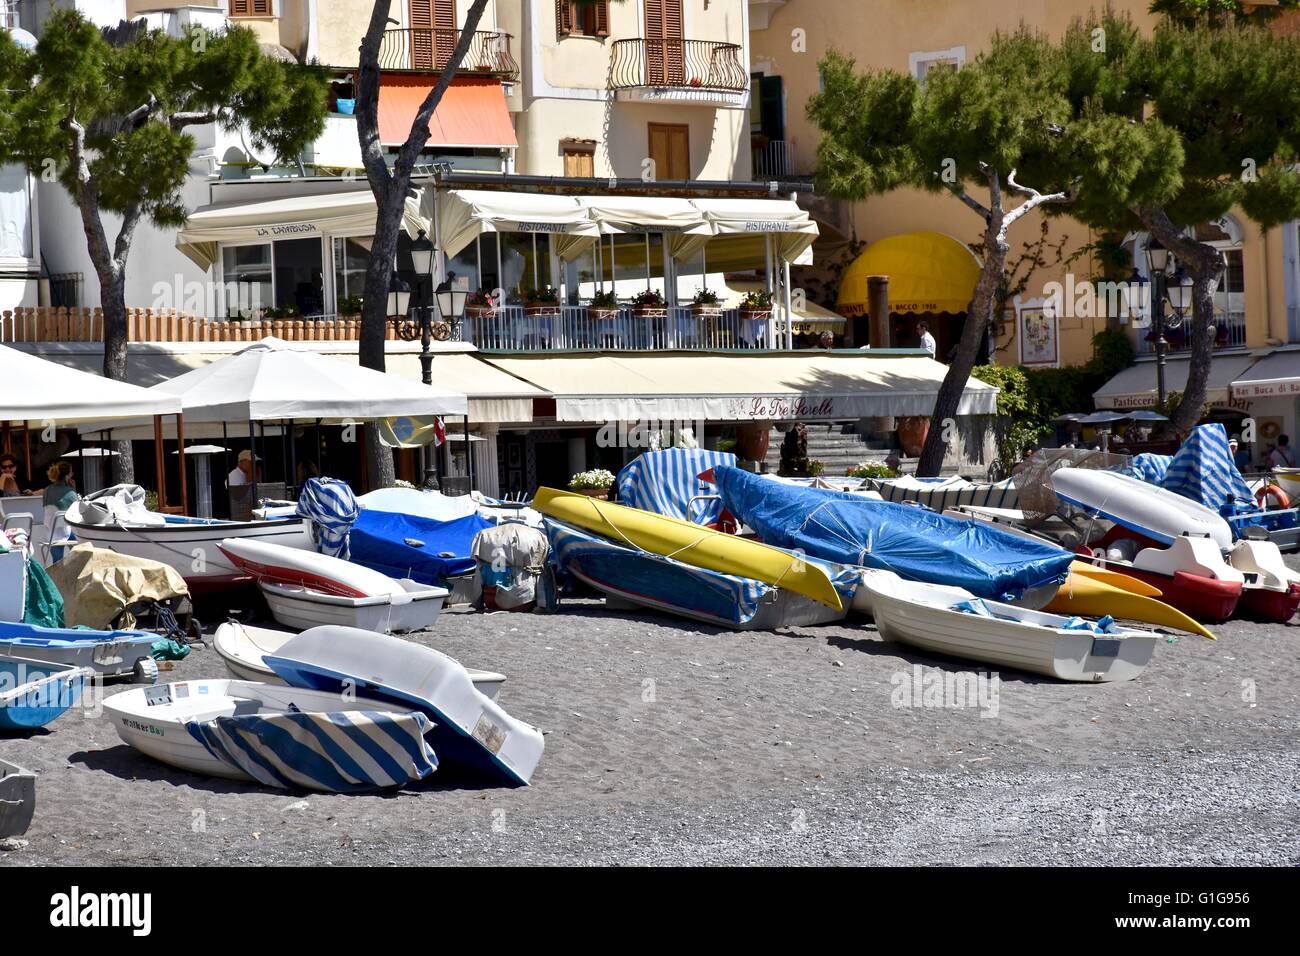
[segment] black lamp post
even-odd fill
[[[430,307],[427,294],[420,296],[419,327],[422,349],[420,355],[422,374],[422,382],[426,385],[432,385],[432,376],[431,371],[432,355],[430,350],[431,338],[431,324]],[[417,238],[411,245],[411,256],[419,285],[422,290],[425,282],[431,279],[432,266],[434,259],[434,246],[421,229]]]
[[[1166,400],[1165,375],[1167,342],[1164,335],[1164,289],[1165,271],[1169,263],[1170,253],[1155,236],[1151,235],[1147,240],[1146,255],[1152,286],[1151,304],[1157,359],[1157,392],[1159,405],[1163,407]]]

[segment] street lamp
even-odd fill
[[[1164,336],[1164,279],[1170,256],[1169,251],[1154,235],[1148,235],[1146,250],[1146,256],[1152,287],[1151,301],[1153,329],[1157,358],[1157,391],[1158,403],[1162,408],[1166,400],[1165,375],[1167,341]]]
[[[387,299],[387,310],[390,320],[395,320],[399,322],[406,322],[411,293],[409,287],[395,270],[390,275],[389,289]]]

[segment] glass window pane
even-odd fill
[[[479,279],[480,287],[489,290],[494,291],[502,287],[498,270],[498,242],[496,234],[484,234],[479,237],[478,241],[480,274]]]
[[[507,302],[513,304],[521,302],[525,290],[555,285],[550,273],[549,236],[545,234],[521,233],[502,233],[497,236],[501,246],[502,268],[504,272],[502,285],[506,291]]]
[[[0,166],[0,257],[32,259],[30,196],[28,192],[28,179],[25,167],[16,164]]]
[[[334,238],[335,295],[336,299],[334,310],[336,314],[355,314],[344,308],[345,300],[351,298],[359,301],[347,304],[355,310],[364,293],[365,275],[372,238],[368,237]]]
[[[226,247],[222,251],[224,289],[226,302],[226,315],[249,317],[253,312],[272,305],[271,244],[248,246]]]
[[[476,243],[472,242],[455,256],[449,258],[447,264],[447,278],[452,279],[454,287],[463,287],[473,291],[480,288],[478,269],[478,249]]]
[[[321,316],[324,311],[324,302],[322,260],[322,247],[319,239],[278,240],[274,245],[275,305],[278,309],[295,308],[303,316]]]

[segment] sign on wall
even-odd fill
[[[1053,310],[1044,305],[1025,306],[1018,310],[1020,353],[1020,364],[1027,366],[1049,366],[1054,367],[1059,365],[1059,333],[1058,318]]]

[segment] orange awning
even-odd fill
[[[470,148],[497,148],[518,146],[507,108],[501,83],[496,79],[484,77],[456,77],[445,92],[430,122],[430,146]],[[388,146],[399,146],[406,140],[416,113],[435,83],[423,76],[385,75],[381,78],[378,119],[381,144]]]

